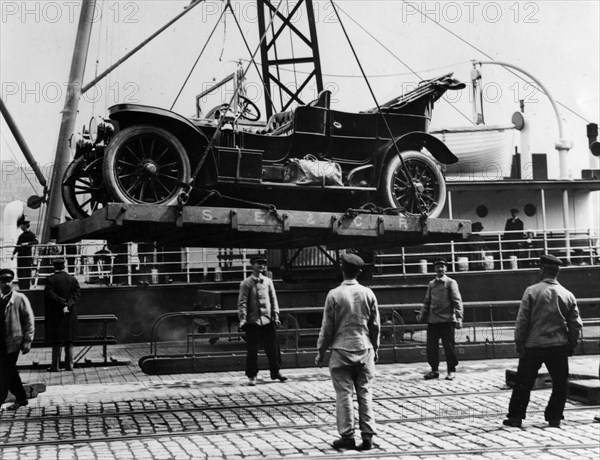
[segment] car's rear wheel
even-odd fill
[[[397,154],[393,155],[384,168],[381,193],[385,207],[399,208],[405,215],[421,215],[424,211],[428,217],[434,218],[439,216],[445,204],[446,196],[445,180],[437,164],[429,157],[419,151],[410,150],[401,152],[405,168]]]
[[[177,203],[177,198],[190,178],[190,163],[186,150],[180,141],[171,133],[161,128],[150,126],[139,125],[126,128],[118,133],[109,144],[106,151],[103,167],[103,174],[109,191],[117,201],[127,203],[171,205]]]
[[[89,216],[96,210],[104,207],[109,200],[109,195],[104,185],[104,181],[102,173],[102,158],[98,158],[87,162],[83,157],[79,157],[69,164],[63,178],[61,187],[62,197],[67,211],[74,219],[83,219]]]

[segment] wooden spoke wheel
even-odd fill
[[[405,168],[404,168],[398,155],[393,155],[384,170],[381,192],[385,206],[400,209],[405,215],[420,215],[422,210],[431,218],[438,217],[444,206],[446,198],[446,189],[444,177],[434,160],[418,151],[405,151],[401,153]]]
[[[106,151],[103,167],[103,174],[109,191],[117,201],[126,203],[170,205],[177,203],[177,198],[190,178],[190,165],[186,150],[179,140],[172,134],[164,129],[153,126],[138,125],[126,128],[118,133],[109,144]]]
[[[296,336],[299,330],[299,326],[298,322],[295,317],[289,314],[284,314],[280,317],[281,325],[279,329],[278,328],[277,334],[280,346],[284,349],[296,349],[298,342],[296,342],[300,339]]]
[[[386,344],[404,342],[404,336],[405,332],[412,332],[406,330],[405,321],[402,315],[399,311],[394,310],[390,312],[386,312],[381,315],[381,342]]]
[[[102,164],[103,158],[101,157],[88,162],[84,157],[79,157],[69,164],[65,172],[61,186],[62,198],[68,212],[74,219],[83,219],[89,216],[97,209],[104,207],[110,200],[109,194],[105,187],[102,172]]]

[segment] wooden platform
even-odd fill
[[[445,219],[424,219],[413,217],[367,213],[351,210],[345,213],[210,207],[191,206],[187,207],[120,204],[110,203],[104,208],[96,211],[86,219],[66,222],[52,229],[52,236],[59,243],[69,243],[87,239],[105,239],[112,242],[147,241],[191,247],[287,248],[320,245],[332,248],[399,246],[464,239],[471,233],[471,223],[467,220]]]
[[[46,391],[46,383],[37,382],[35,383],[31,383],[23,384],[23,386],[27,395],[27,399],[32,399],[36,398],[38,394]],[[9,392],[7,396],[6,403],[15,401],[15,398],[13,394]]]
[[[600,381],[597,376],[587,375],[569,374],[568,397],[569,399],[581,402],[585,404],[594,405],[600,404]],[[533,388],[537,389],[552,388],[552,381],[549,373],[539,373]],[[505,376],[507,386],[513,388],[516,382],[516,376],[517,372],[514,370],[506,370]]]
[[[581,402],[590,405],[596,405],[600,404],[600,380],[596,378],[595,379],[575,380],[569,382],[569,399]]]

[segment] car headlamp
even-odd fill
[[[91,150],[93,146],[89,139],[87,139],[80,133],[73,133],[69,139],[69,146],[72,157],[76,157]]]
[[[107,140],[112,134],[114,130],[112,124],[104,119],[100,116],[96,116],[91,118],[89,125],[89,135],[93,145]]]

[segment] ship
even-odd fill
[[[390,307],[386,320],[403,326],[415,323],[414,308],[422,300],[426,283],[433,275],[431,261],[441,256],[449,260],[451,276],[458,280],[465,300],[486,307],[493,304],[497,322],[513,319],[523,290],[538,279],[537,258],[547,252],[561,257],[566,263],[560,281],[582,299],[584,319],[600,318],[600,277],[598,205],[599,177],[597,168],[583,168],[576,178],[568,175],[570,168],[563,152],[569,148],[559,134],[560,174],[550,170],[547,154],[535,154],[528,149],[530,124],[523,106],[506,125],[484,125],[480,112],[473,126],[433,128],[427,132],[449,148],[459,160],[440,166],[445,192],[435,199],[436,218],[459,222],[478,222],[471,232],[454,230],[455,238],[424,244],[428,233],[421,226],[421,235],[409,244],[396,246],[391,242],[361,246],[362,239],[347,247],[336,247],[334,238],[327,244],[317,244],[314,238],[303,246],[288,248],[253,245],[190,249],[177,240],[155,244],[152,239],[165,230],[142,236],[143,222],[123,237],[117,235],[128,226],[119,221],[119,207],[114,207],[102,184],[103,172],[90,139],[111,135],[103,117],[95,117],[79,136],[72,137],[76,119],[72,105],[59,137],[59,150],[67,150],[75,174],[53,178],[52,183],[61,183],[63,197],[71,193],[74,220],[64,223],[52,212],[47,212],[48,237],[51,225],[55,228],[58,244],[39,245],[32,289],[27,291],[37,316],[43,316],[43,278],[48,272],[51,258],[63,253],[84,288],[81,301],[87,315],[118,315],[114,336],[118,342],[155,342],[176,337],[168,330],[156,335],[153,323],[164,315],[179,311],[218,314],[234,310],[238,284],[248,272],[248,254],[263,253],[268,257],[283,309],[305,309],[306,315],[292,315],[287,329],[312,331],[318,326],[318,309],[322,308],[325,293],[339,280],[337,261],[341,250],[357,250],[369,262],[362,281],[374,289],[382,305]],[[213,134],[224,127],[223,136],[233,136],[223,115],[232,110],[248,114],[247,95],[240,93],[240,66],[235,72],[220,83],[234,82],[233,97],[204,114],[200,105],[206,95],[204,91],[195,96],[196,113],[191,117]],[[275,116],[272,99],[266,105],[267,120],[246,120],[238,124],[253,135],[262,130],[284,135],[288,118]],[[525,225],[521,232],[504,230],[510,209],[517,209]],[[220,322],[213,337],[239,336],[231,316],[227,322]],[[403,110],[411,100],[401,96],[381,105],[380,111]],[[589,124],[587,140],[591,157],[598,154],[597,125]],[[80,147],[90,162],[75,164],[66,140],[70,138],[73,151]],[[157,204],[176,205],[180,193],[170,192],[153,200]],[[343,112],[331,120],[331,127],[339,130],[352,119]],[[356,192],[372,193],[364,185],[361,169],[354,171]],[[268,54],[261,58],[263,70],[271,76],[270,86],[277,80],[274,69],[268,67]],[[318,82],[320,69],[318,54],[311,54],[312,75]],[[309,110],[327,114],[320,94]],[[92,231],[86,223],[106,221],[110,215],[111,225]],[[316,33],[311,27],[304,39],[316,50]],[[275,4],[261,0],[257,3],[274,17]],[[242,154],[250,168],[255,167],[252,148]],[[419,99],[419,110],[430,113],[432,101]],[[133,221],[137,203],[121,206]],[[114,107],[113,114],[127,114],[127,104]],[[282,111],[302,95],[292,93]],[[85,189],[82,201],[75,196],[82,182]],[[513,136],[521,136],[520,147],[514,150]],[[212,327],[210,322],[195,322],[199,329]],[[232,158],[241,153],[234,150],[223,150]],[[422,214],[418,209],[412,212],[415,223]],[[261,37],[269,30],[268,24],[262,23]],[[360,211],[377,215],[377,207]],[[87,240],[79,245],[73,242],[83,235]],[[118,181],[113,181],[112,190],[120,189]],[[231,172],[231,182],[235,185],[236,171]],[[187,11],[203,2],[193,1]],[[283,60],[277,64],[293,64],[292,60]],[[363,114],[366,118],[374,109],[366,109]],[[481,319],[490,320],[487,309]],[[112,239],[105,248],[105,235]]]

